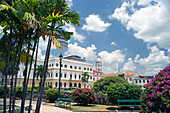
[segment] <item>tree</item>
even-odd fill
[[[36,74],[35,75],[38,81],[39,76],[41,79],[43,77],[43,73],[42,72],[44,67],[41,65],[37,65],[36,70]],[[47,76],[49,74],[47,69]]]
[[[102,78],[98,80],[93,84],[93,88],[91,89],[93,89],[95,93],[102,93],[106,94],[107,90],[107,88],[111,85],[115,83],[127,83],[127,81],[119,77],[118,77],[108,76],[110,77]]]
[[[79,18],[80,18],[79,14],[74,11],[70,11],[70,9],[67,4],[65,0],[9,0],[0,0],[0,24],[3,28],[3,36],[7,39],[5,43],[7,48],[5,55],[3,52],[3,56],[7,56],[3,63],[1,59],[0,63],[4,65],[0,67],[4,67],[5,82],[4,99],[4,113],[6,112],[6,96],[7,76],[10,75],[9,72],[10,66],[14,68],[10,69],[15,71],[12,75],[12,78],[15,73],[14,86],[13,101],[12,112],[14,112],[15,94],[17,79],[17,74],[19,69],[19,65],[21,60],[21,51],[26,47],[26,55],[33,49],[35,49],[31,47],[38,47],[38,41],[41,36],[45,40],[48,36],[48,43],[43,68],[42,74],[46,75],[49,56],[50,52],[51,45],[52,41],[58,50],[68,45],[66,41],[70,39],[73,34],[72,32],[64,31],[62,28],[66,23],[69,24],[71,23],[78,26],[79,24]],[[29,74],[30,70],[28,70],[28,64],[31,59],[30,69],[32,64],[33,53],[32,56],[26,56],[24,62],[25,66],[24,77],[24,82],[22,99],[21,106],[21,113],[22,113],[24,109],[25,99],[29,78]],[[46,78],[44,75],[40,80],[40,86],[39,95],[36,108],[36,113],[39,113],[42,98],[42,94],[44,89],[44,85]],[[11,56],[14,56],[14,62],[10,64]],[[15,48],[16,54],[14,54],[11,51],[14,46]],[[13,84],[13,78],[11,81],[11,87]],[[35,75],[36,68],[34,68],[34,73]],[[36,55],[38,51],[37,48]],[[6,31],[10,31],[9,33]],[[10,99],[12,98],[10,95]],[[36,58],[35,63],[36,65]]]
[[[124,79],[125,79],[125,74],[119,74],[118,77],[120,77]]]
[[[88,73],[89,72],[84,72],[82,75],[81,81],[84,83],[84,89],[86,87],[86,83],[88,83],[88,80],[90,76]]]

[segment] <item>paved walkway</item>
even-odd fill
[[[43,101],[41,105],[40,113],[140,113],[138,112],[75,112],[68,110],[67,110],[64,108],[54,107],[56,106],[45,105]],[[21,100],[16,100],[16,104],[14,105],[21,106]],[[34,110],[36,106],[36,101],[34,101],[32,102],[33,108]],[[29,100],[26,100],[25,105],[26,106],[30,105],[29,104]],[[2,105],[3,101],[3,98],[0,98],[0,102]],[[9,100],[8,98],[7,101],[7,105],[9,101]]]

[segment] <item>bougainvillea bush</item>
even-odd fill
[[[127,83],[116,83],[114,84],[109,86],[107,90],[107,94],[109,102],[110,102],[114,105],[117,104],[117,99],[139,99],[141,96],[142,89],[138,86],[133,84]]]
[[[55,102],[57,100],[58,96],[58,89],[54,88],[50,88],[52,89],[48,89],[46,93],[46,97],[48,101],[49,99],[49,102]],[[64,97],[64,95],[63,91],[60,90],[60,97]]]
[[[142,99],[141,108],[141,113],[146,113],[144,112],[153,113],[151,112],[155,113],[159,113],[163,112],[166,113],[170,112],[170,65],[168,66],[159,72],[155,77],[156,78],[152,78],[152,80],[145,86],[146,88],[142,93],[142,94],[141,101]]]
[[[94,92],[95,91],[88,89],[90,88],[80,88],[82,89],[77,89],[72,93],[72,97],[73,101],[77,102],[78,104],[85,105],[93,103],[95,101]]]

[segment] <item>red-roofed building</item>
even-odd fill
[[[108,76],[114,76],[116,74],[112,73],[110,74],[105,74]]]
[[[94,82],[99,79],[101,78],[105,78],[106,76],[104,73],[99,71],[93,70],[93,80]]]

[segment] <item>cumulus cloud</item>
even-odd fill
[[[101,58],[101,60],[103,64],[103,69],[105,73],[116,72],[118,69],[119,64],[124,62],[125,58],[125,56],[122,52],[122,50],[116,50],[114,51],[113,51],[110,53],[106,51],[102,51],[98,54]]]
[[[64,29],[67,31],[72,32],[73,32],[73,36],[74,40],[78,40],[79,42],[83,43],[83,42],[86,38],[86,37],[78,33],[77,33],[76,29],[73,25],[69,24],[67,24]]]
[[[125,71],[132,71],[136,70],[136,65],[132,59],[133,58],[129,58],[128,60],[129,61],[124,64],[123,69]]]
[[[112,42],[111,45],[117,46],[115,42]]]
[[[67,2],[69,7],[73,6],[73,0],[66,0],[66,2]]]
[[[116,8],[113,14],[108,17],[111,19],[116,19],[120,21],[129,31],[130,29],[134,30],[134,35],[137,39],[141,39],[149,43],[157,43],[159,47],[167,49],[170,49],[170,45],[168,40],[170,39],[170,10],[170,1],[168,0],[142,0],[136,1],[138,0],[133,0],[133,5],[130,0],[128,1],[123,3],[120,8]],[[142,5],[142,7],[138,7]]]
[[[111,24],[111,23],[106,22],[106,23],[102,20],[101,19],[99,16],[100,15],[89,15],[89,16],[85,18],[86,24],[87,25],[83,25],[82,29],[84,30],[98,32],[102,32],[106,30]]]
[[[144,58],[140,58],[140,55],[136,55],[135,62],[136,63],[140,63],[138,64],[144,67],[145,74],[148,75],[153,75],[160,71],[160,70],[170,62],[170,57],[165,55],[165,52],[160,50],[157,46],[150,47],[149,45],[148,49],[150,50],[149,56],[148,54],[148,57]]]
[[[80,46],[76,43],[73,44],[69,44],[68,46],[68,50],[63,54],[68,55],[78,55],[82,57],[82,58],[85,57],[87,61],[94,61],[96,58],[96,54],[95,50],[98,49],[94,46],[96,45],[90,44],[92,45],[86,48],[84,48]]]

